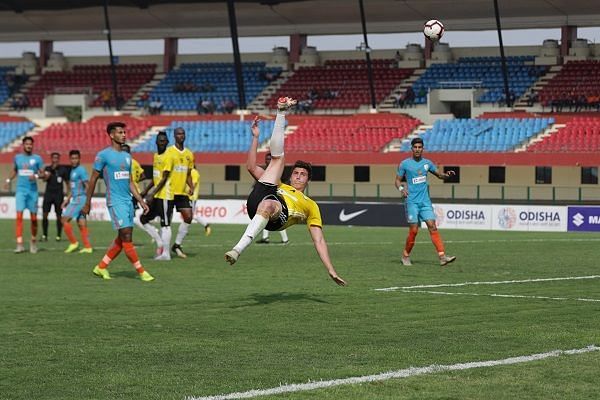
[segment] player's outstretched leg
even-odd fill
[[[288,232],[284,229],[280,231],[279,232],[281,236],[282,241],[282,245],[283,243],[285,245],[289,243],[289,239],[287,233]]]
[[[440,234],[435,225],[435,223],[431,224],[427,220],[427,223],[429,230],[432,242],[434,245],[438,254],[441,266],[444,266],[456,260],[456,256],[449,256],[445,254],[445,250],[444,246],[443,241]]]

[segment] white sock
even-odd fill
[[[170,247],[171,235],[172,235],[170,226],[166,226],[168,227],[161,227],[161,234],[163,246],[163,254],[167,254],[170,255]]]
[[[282,157],[284,154],[284,142],[285,120],[285,113],[278,111],[276,117],[272,134],[270,140],[270,150],[273,157]]]
[[[136,210],[135,214],[134,215],[134,224],[138,227],[144,230],[146,230],[145,229],[139,218],[141,214],[142,213],[138,211],[140,210]]]
[[[262,239],[265,240],[269,238],[269,231],[265,229],[262,232]]]
[[[259,214],[256,214],[247,227],[239,242],[234,246],[234,250],[235,250],[240,254],[249,246],[257,235],[265,228],[268,223],[268,219]]]
[[[180,245],[181,245],[188,232],[188,230],[191,224],[186,223],[182,222],[179,226],[177,235],[175,240],[175,244]]]
[[[285,230],[281,230],[280,233],[281,237],[283,242],[287,242],[288,240],[288,236],[286,230],[284,229]]]
[[[152,239],[156,242],[157,247],[163,247],[163,241],[160,236],[157,229],[149,223],[143,224],[140,223],[142,229],[149,234]]]
[[[195,221],[199,223],[205,227],[209,224],[208,223],[203,217],[199,216],[195,216],[194,219]]]

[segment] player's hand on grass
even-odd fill
[[[252,134],[255,138],[258,138],[260,134],[260,130],[259,129],[258,124],[260,121],[260,120],[259,116],[256,116],[253,121],[251,126],[251,130]]]
[[[329,274],[331,278],[337,285],[342,286],[346,286],[347,284],[345,280],[344,280],[336,274],[334,273],[329,273]]]

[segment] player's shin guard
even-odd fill
[[[189,228],[191,224],[185,223],[187,222],[182,222],[179,226],[177,236],[176,234],[175,244],[180,245],[181,245],[188,232]]]
[[[80,225],[79,227],[80,229],[82,240],[84,247],[85,248],[90,248],[92,247],[90,242],[89,239],[89,232],[87,226],[83,225]],[[66,228],[65,231],[66,233]]]
[[[163,253],[170,254],[170,246],[171,238],[172,234],[170,225],[165,227],[161,227],[161,237],[163,249]]]
[[[16,228],[15,230],[16,240],[18,244],[23,244],[23,212],[17,212],[16,215]]]
[[[273,157],[282,157],[284,154],[284,142],[285,120],[285,112],[278,111],[276,117],[272,134],[270,141],[270,150]]]
[[[64,231],[68,239],[71,244],[75,244],[77,241],[75,235],[74,235],[72,226],[70,222],[65,222],[63,225]]]
[[[240,254],[251,244],[254,239],[267,225],[269,220],[264,216],[257,213],[248,225],[246,230],[238,243],[232,248]]]
[[[199,223],[203,226],[206,227],[208,224],[208,222],[202,217],[198,215],[195,215],[193,219],[194,220]]]
[[[138,273],[142,274],[145,271],[140,261],[134,246],[132,242],[123,242],[123,248],[127,257]]]
[[[405,247],[403,253],[404,256],[407,257],[409,256],[414,246],[416,237],[418,232],[418,228],[416,227],[410,227],[408,236],[406,240]]]
[[[270,232],[268,230],[264,229],[262,232],[262,239],[265,240],[269,238],[269,236]]]
[[[37,215],[32,213],[30,217],[31,219],[31,239],[32,241],[36,241],[37,237],[38,227]]]
[[[431,240],[435,247],[439,256],[443,256],[445,253],[444,245],[440,234],[438,230],[434,230],[436,231],[430,231]]]
[[[289,239],[288,238],[287,232],[284,228],[284,230],[281,230],[280,233],[281,237],[283,242],[288,242]]]
[[[158,231],[154,226],[149,223],[145,223],[147,224],[140,224],[141,228],[155,241],[158,248],[163,247],[163,241],[161,238],[161,236]]]
[[[118,236],[113,242],[103,257],[101,261],[98,265],[100,269],[105,269],[109,265],[112,260],[118,256],[121,251],[123,247],[123,242]]]

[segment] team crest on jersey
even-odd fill
[[[30,159],[29,162],[29,164],[33,166],[36,162],[34,159]]]
[[[131,161],[129,157],[127,157],[126,160],[127,165],[129,166],[131,162]]]
[[[424,167],[423,167],[425,171],[428,171],[429,169],[429,165],[428,164],[424,164]]]

